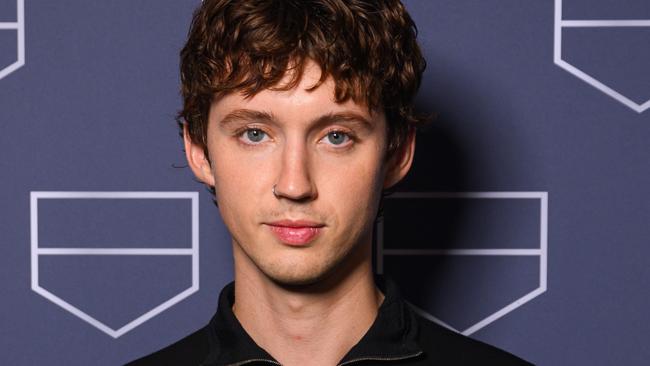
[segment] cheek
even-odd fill
[[[271,184],[266,183],[267,179],[265,167],[269,165],[267,161],[259,157],[249,156],[242,154],[236,154],[225,148],[220,149],[214,149],[211,155],[212,165],[212,172],[215,179],[215,192],[217,201],[219,205],[227,215],[238,217],[250,217],[240,215],[253,210],[264,198],[264,192],[271,196]]]
[[[347,220],[362,221],[375,213],[371,210],[377,205],[383,181],[382,176],[380,159],[372,155],[365,159],[351,159],[346,162],[340,161],[330,164],[324,164],[326,170],[330,174],[323,174],[325,184],[320,187],[319,191],[324,190],[323,194],[330,202],[335,203],[332,207],[342,215],[345,215]]]

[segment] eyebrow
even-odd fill
[[[362,115],[352,111],[345,111],[343,112],[336,112],[325,114],[314,119],[310,123],[311,128],[319,127],[338,122],[343,122],[355,124],[367,129],[372,130],[375,125]],[[278,119],[271,113],[262,111],[247,109],[237,109],[230,112],[220,120],[219,125],[225,127],[238,121],[254,121],[278,124]]]

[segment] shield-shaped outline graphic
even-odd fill
[[[563,0],[555,0],[554,25],[554,63],[565,70],[616,100],[635,111],[641,113],[650,108],[650,99],[642,104],[636,103],[621,93],[606,85],[602,82],[566,61],[562,57],[562,32],[564,28],[575,27],[650,27],[650,19],[634,20],[567,20],[563,19],[562,10]]]
[[[16,0],[17,12],[17,22],[0,22],[0,31],[5,30],[17,30],[17,54],[16,61],[11,64],[1,68],[0,71],[0,80],[25,65],[25,27],[24,4],[24,0]]]
[[[143,323],[171,307],[199,290],[199,223],[198,192],[76,192],[32,191],[30,197],[31,263],[31,286],[32,290],[86,322],[112,337],[117,338],[132,330]],[[41,255],[182,255],[188,255],[192,257],[192,281],[191,286],[150,310],[118,329],[113,329],[46,289],[39,285],[39,259]],[[191,248],[40,248],[38,242],[38,199],[191,199]]]
[[[539,280],[538,287],[484,318],[462,331],[455,328],[424,310],[412,304],[413,308],[426,318],[445,327],[465,335],[470,335],[483,328],[535,298],[539,296],[547,290],[548,250],[548,192],[396,192],[385,199],[423,198],[430,199],[446,199],[450,198],[467,199],[534,199],[539,200],[540,210],[539,248],[527,249],[499,248],[477,249],[384,249],[383,230],[384,223],[380,220],[377,226],[377,248],[376,255],[377,273],[382,274],[384,257],[388,255],[413,256],[434,255],[457,256],[469,255],[474,256],[539,256]]]

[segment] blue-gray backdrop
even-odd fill
[[[396,194],[386,200],[385,218],[376,225],[376,268],[396,279],[406,297],[428,318],[542,365],[646,365],[650,356],[650,293],[650,224],[650,72],[650,3],[646,0],[454,0],[410,1],[405,1],[420,30],[419,38],[429,63],[417,102],[420,110],[438,114],[434,124],[419,136],[415,166]],[[173,116],[180,107],[178,57],[196,0],[88,1],[0,0],[0,189],[0,365],[117,365],[158,349],[204,325],[214,312],[218,292],[232,277],[230,240],[207,191],[194,180],[186,167]]]

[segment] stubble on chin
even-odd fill
[[[294,263],[281,259],[274,262],[254,259],[249,257],[261,274],[279,287],[294,291],[307,292],[319,292],[326,291],[337,284],[359,265],[365,256],[362,243],[357,243],[335,253],[322,254],[316,252],[310,257],[299,263]]]
[[[341,271],[351,266],[349,262],[353,261],[359,245],[351,245],[348,249],[340,248],[337,252],[321,253],[315,248],[290,248],[287,254],[275,253],[276,259],[261,252],[250,251],[244,246],[233,240],[233,248],[236,260],[235,265],[240,268],[254,271],[279,287],[295,290],[299,289],[306,290],[319,287],[327,282],[334,275],[342,275]],[[292,251],[304,251],[298,255],[293,256]],[[236,262],[249,262],[239,264]]]

